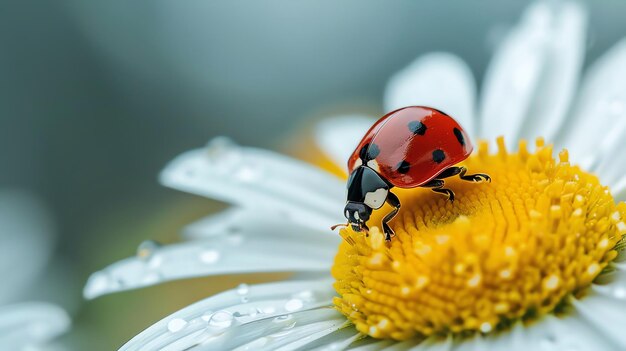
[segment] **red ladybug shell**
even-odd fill
[[[468,136],[461,126],[450,116],[436,109],[420,106],[411,106],[392,111],[381,118],[369,129],[353,153],[348,161],[349,174],[362,163],[361,156],[363,156],[368,165],[396,187],[405,188],[417,187],[433,179],[445,169],[466,159],[471,154],[473,147]]]

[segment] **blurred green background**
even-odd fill
[[[75,330],[64,338],[79,349],[112,350],[147,326],[183,306],[243,281],[253,283],[278,277],[271,276],[195,279],[84,301],[80,291],[89,274],[117,260],[134,254],[138,244],[148,238],[171,243],[185,224],[221,208],[222,204],[161,188],[156,181],[157,173],[170,159],[185,150],[201,146],[216,135],[228,135],[241,144],[280,149],[295,135],[305,135],[313,120],[339,112],[365,111],[375,115],[382,112],[382,95],[387,78],[423,53],[438,50],[450,51],[464,58],[480,81],[495,44],[519,16],[527,1],[378,1],[370,0],[328,1],[108,1],[0,1],[0,187],[25,189],[41,197],[55,220],[58,240],[54,259],[63,267],[64,288],[49,291],[50,299],[63,303],[74,316]],[[626,2],[615,0],[589,1],[590,21],[587,62],[592,61],[626,33]]]

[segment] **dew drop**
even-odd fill
[[[211,140],[207,146],[207,152],[208,160],[212,165],[215,171],[221,174],[232,174],[235,168],[242,163],[241,161],[242,157],[241,152],[236,144],[235,144],[229,139],[225,137],[218,137]]]
[[[210,318],[209,321],[209,325],[214,327],[221,328],[225,328],[230,327],[233,322],[234,318],[232,314],[227,311],[217,311],[219,312],[215,312]]]
[[[246,163],[239,166],[238,170],[235,173],[235,177],[239,180],[243,182],[251,182],[259,178],[261,174],[261,168],[256,164],[250,163]]]
[[[247,295],[249,292],[249,287],[247,284],[243,283],[238,286],[236,290],[237,294],[241,296]]]
[[[180,318],[176,318],[169,321],[167,326],[169,331],[173,333],[177,332],[181,330],[187,325],[187,321],[183,319]]]
[[[285,307],[284,305],[286,311],[291,312],[299,310],[303,308],[304,304],[302,300],[298,299],[290,299],[285,303]]]
[[[282,323],[287,321],[293,318],[291,314],[285,314],[287,315],[282,315],[278,316],[273,319],[273,322],[278,323]]]
[[[248,314],[249,316],[254,318],[255,317],[260,313],[260,310],[256,308],[250,308],[248,312]]]
[[[626,288],[622,287],[617,287],[613,289],[613,295],[615,298],[622,299],[626,299]]]
[[[309,301],[313,300],[314,294],[312,290],[304,290],[293,295],[294,298],[299,298],[305,301]]]
[[[201,317],[201,319],[205,321],[205,322],[209,322],[213,314],[213,312],[211,311],[206,311]]]
[[[212,249],[208,249],[203,251],[199,254],[199,257],[200,261],[206,264],[213,264],[217,262],[220,258],[220,252],[216,250]]]
[[[144,241],[138,246],[136,256],[137,254],[137,257],[143,260],[149,260],[154,254],[162,245],[156,241],[152,240],[148,240]]]
[[[270,306],[269,306],[267,307],[266,307],[262,309],[262,313],[268,314],[272,314],[276,311],[274,307]]]

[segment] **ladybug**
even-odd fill
[[[348,161],[349,178],[347,184],[347,202],[344,213],[352,229],[358,232],[369,229],[366,224],[373,210],[381,208],[386,201],[394,209],[383,218],[382,225],[387,242],[395,235],[388,223],[398,212],[401,206],[398,197],[390,191],[393,187],[404,188],[424,187],[448,197],[449,201],[454,201],[455,195],[453,191],[444,187],[444,179],[457,175],[463,180],[474,182],[492,181],[487,174],[478,174],[468,175],[465,167],[453,166],[469,157],[473,148],[468,136],[461,126],[449,115],[439,110],[423,106],[410,106],[393,111],[385,115],[376,122],[363,137]]]

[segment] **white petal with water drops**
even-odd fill
[[[250,208],[272,210],[294,221],[306,224],[311,221],[331,224],[342,218],[345,184],[335,177],[309,164],[265,150],[237,146],[225,138],[215,138],[206,148],[189,151],[177,157],[162,171],[160,179],[164,185],[177,189]]]
[[[375,123],[376,119],[372,117],[357,115],[351,115],[347,116],[339,116],[326,119],[318,123],[314,131],[314,135],[317,146],[337,165],[347,173],[347,163],[349,158],[354,151],[364,135],[370,128]]]
[[[451,115],[458,121],[470,135],[475,135],[475,112],[476,84],[470,69],[460,58],[448,53],[429,53],[419,58],[407,67],[393,76],[386,87],[384,101],[385,113],[401,107],[419,105],[434,107]]]
[[[0,307],[0,350],[29,350],[48,342],[69,329],[70,321],[69,316],[60,308],[52,304],[35,302],[31,302]]]
[[[293,240],[301,240],[303,248],[310,242],[324,242],[334,250],[341,240],[340,236],[330,230],[328,223],[308,222],[304,224],[294,223],[288,218],[282,217],[277,213],[272,212],[271,209],[253,209],[233,207],[218,213],[210,215],[187,226],[183,232],[185,238],[194,240],[213,238],[225,241],[235,246],[241,243],[251,236],[258,236],[262,237],[266,235],[273,236],[275,232],[280,232],[286,236],[291,236]]]
[[[520,24],[513,29],[496,53],[486,72],[483,93],[481,97],[480,125],[481,129],[480,136],[494,141],[498,135],[504,135],[509,146],[514,146],[527,117],[531,119],[531,125],[541,126],[541,134],[554,134],[560,126],[569,101],[573,92],[582,58],[584,31],[584,15],[577,5],[566,2],[558,3],[536,2],[526,11]],[[533,134],[538,130],[528,130]]]
[[[140,245],[137,256],[117,262],[94,274],[90,277],[84,289],[85,298],[94,298],[105,294],[147,286],[178,279],[223,274],[266,272],[327,272],[332,264],[336,249],[337,238],[330,235],[325,236],[314,230],[285,225],[276,225],[269,231],[258,233],[245,232],[241,240],[231,241],[224,236],[213,236],[200,240],[162,246],[153,243]],[[153,250],[148,252],[147,246]]]
[[[244,289],[248,297],[245,303],[241,302],[241,287],[214,296],[187,307],[158,322],[135,337],[121,348],[121,350],[152,350],[157,349],[178,350],[197,349],[202,350],[231,349],[248,346],[258,346],[250,349],[274,349],[300,340],[307,332],[311,334],[326,330],[334,331],[345,325],[345,318],[331,307],[334,293],[331,287],[332,280],[301,282],[287,282],[248,286]],[[288,309],[290,300],[301,299],[302,308],[295,312]]]

